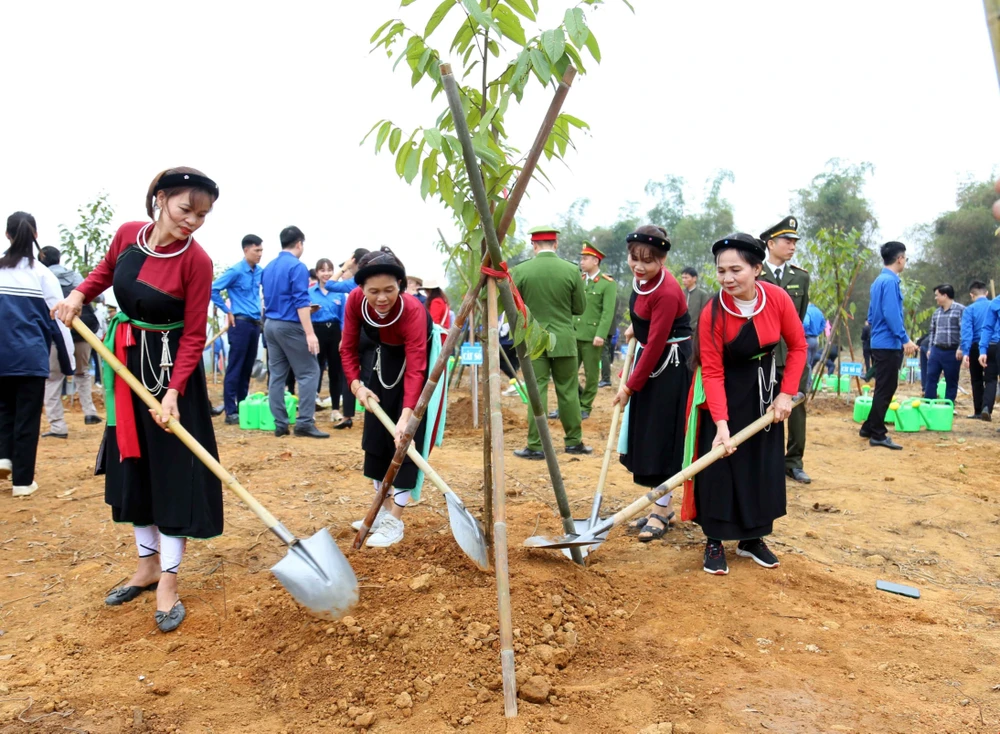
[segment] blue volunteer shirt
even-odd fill
[[[904,321],[903,301],[899,276],[887,267],[883,269],[870,288],[870,304],[868,312],[868,320],[871,325],[871,349],[881,349],[898,350],[911,340],[905,330]]]
[[[248,317],[257,320],[261,318],[260,288],[263,276],[263,267],[259,266],[252,268],[244,259],[227,270],[212,283],[211,300],[220,309],[224,312]],[[221,294],[223,290],[227,291],[231,306],[227,306]]]
[[[803,324],[805,333],[807,337],[817,337],[824,332],[827,323],[826,319],[818,307],[811,303],[807,306],[807,312]]]
[[[986,354],[990,344],[1000,342],[1000,298],[997,298],[990,302],[984,320],[979,339],[980,355]]]
[[[276,259],[265,270],[262,281],[265,307],[265,318],[279,321],[299,322],[297,310],[301,308],[307,308],[311,305],[308,290],[309,275],[307,267],[288,250],[283,250]]]
[[[964,355],[968,355],[974,343],[978,344],[980,337],[991,303],[988,297],[984,296],[974,300],[963,312],[962,316],[960,349]]]
[[[342,327],[346,302],[346,294],[357,287],[354,280],[350,279],[346,281],[328,281],[324,287],[326,291],[325,295],[320,289],[318,285],[312,286],[309,290],[310,301],[321,308],[312,314],[312,321],[316,323],[325,323],[336,320]]]

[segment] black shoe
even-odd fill
[[[93,425],[102,423],[103,421],[99,416],[95,415],[86,415],[84,421],[86,425]]]
[[[564,448],[565,453],[581,455],[588,455],[593,453],[593,449],[582,443],[575,446],[568,446]]]
[[[65,433],[58,433],[50,431],[41,434],[41,438],[52,438],[67,439],[69,434]]]
[[[231,415],[227,415],[225,419],[225,425],[239,425],[239,417],[236,413]]]
[[[105,604],[111,606],[117,606],[132,601],[145,591],[157,590],[158,582],[154,582],[151,584],[143,587],[137,586],[130,586],[120,587],[112,591],[105,599]]]
[[[331,434],[318,430],[314,425],[310,425],[303,428],[296,426],[294,430],[294,435],[300,437],[308,437],[322,439],[329,438]]]
[[[864,438],[871,438],[871,434],[868,430],[863,427],[859,430],[859,437]]]
[[[334,430],[339,430],[348,429],[352,428],[353,424],[353,419],[349,417],[345,417],[340,421],[333,426]]]
[[[289,428],[286,426],[277,426],[274,432],[275,437],[281,437],[289,435]]]
[[[786,469],[786,475],[798,482],[805,484],[811,484],[811,479],[808,474],[805,473],[803,469],[796,467]]]
[[[590,415],[590,411],[582,411],[581,414],[581,420],[584,420],[589,419]]]
[[[598,384],[599,389],[600,388],[609,387],[613,386],[611,382],[607,380],[601,380]]]
[[[902,450],[903,446],[897,444],[887,437],[880,440],[873,438],[868,439],[871,447],[882,447],[894,450]]]
[[[766,568],[773,568],[779,566],[779,561],[776,556],[772,553],[763,540],[758,538],[750,540],[740,541],[736,552],[738,556],[750,558],[759,565]]]
[[[703,570],[707,573],[715,575],[727,575],[729,571],[726,559],[724,547],[721,542],[709,540],[706,544],[704,556]]]
[[[531,448],[527,448],[516,450],[513,452],[516,457],[531,460],[543,460],[545,457],[543,452],[530,449]]]
[[[166,633],[177,629],[184,620],[186,616],[186,610],[179,598],[168,612],[164,612],[157,610],[154,615],[155,622],[160,631]]]
[[[551,412],[547,416],[549,420],[555,420],[559,418],[559,410],[555,410]]]
[[[220,405],[212,408],[211,411],[211,416],[216,417],[222,415],[225,411],[225,405]]]
[[[974,420],[982,420],[981,415],[981,413],[977,412],[978,413],[971,414],[966,416],[967,419]]]
[[[987,422],[992,422],[992,417],[990,411],[985,408],[980,415],[980,420]]]

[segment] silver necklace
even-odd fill
[[[189,247],[193,240],[193,235],[189,236],[184,246],[179,250],[173,253],[158,253],[152,248],[148,246],[147,235],[148,230],[153,226],[152,221],[143,226],[138,233],[136,243],[140,250],[149,256],[163,259],[176,257],[184,253]]]
[[[646,295],[655,291],[663,282],[665,277],[666,271],[665,269],[661,268],[659,280],[656,285],[647,291],[642,291],[638,280],[634,276],[633,281],[633,289],[636,294],[641,295]]]
[[[748,316],[744,316],[741,312],[732,310],[725,302],[722,290],[719,294],[719,300],[724,310],[731,315],[741,318],[752,318],[762,312],[766,302],[766,293],[760,285],[755,283],[755,288],[758,295],[758,307]]]
[[[405,304],[405,300],[401,293],[399,299],[400,307],[399,313],[393,320],[383,324],[376,322],[371,316],[368,311],[371,307],[367,298],[363,299],[361,310],[362,316],[366,323],[375,328],[384,328],[390,326],[398,321],[401,317],[403,313]]]

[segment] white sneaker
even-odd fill
[[[366,544],[368,547],[379,548],[388,547],[397,543],[403,539],[404,529],[404,524],[402,520],[396,518],[387,512],[378,530],[369,536]]]
[[[519,393],[515,387],[511,386],[502,392],[502,396],[517,396]]]
[[[12,473],[12,461],[9,459],[0,459],[0,478],[5,478],[9,477]]]
[[[29,496],[39,489],[38,485],[34,480],[30,486],[14,486],[12,493],[14,497],[20,497]],[[400,533],[400,539],[402,536],[401,531]]]
[[[376,517],[370,529],[373,532],[378,530],[385,516],[390,513],[383,508],[380,508]],[[356,531],[361,529],[364,520],[353,521],[351,527]]]

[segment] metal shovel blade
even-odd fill
[[[487,546],[481,526],[472,514],[468,511],[459,497],[452,492],[444,492],[448,510],[450,524],[453,536],[461,549],[481,570],[488,570],[489,566]]]
[[[566,549],[574,547],[585,547],[600,544],[606,537],[607,531],[601,534],[603,537],[588,532],[580,535],[572,534],[560,536],[554,538],[546,536],[533,536],[528,538],[523,541],[523,546],[531,548],[558,549]]]
[[[573,520],[576,531],[575,535],[581,537],[587,534],[591,527],[591,522],[589,518],[587,519],[575,519]],[[598,540],[591,545],[581,546],[581,554],[585,557],[592,551],[596,549],[607,537],[607,531],[599,535],[592,536]],[[572,559],[572,555],[568,545],[562,548],[563,554],[568,558]]]
[[[325,619],[338,619],[346,614],[358,602],[359,594],[357,579],[349,563],[325,527],[307,539],[297,539],[291,544],[285,557],[272,567],[271,571],[294,598],[316,616]]]

